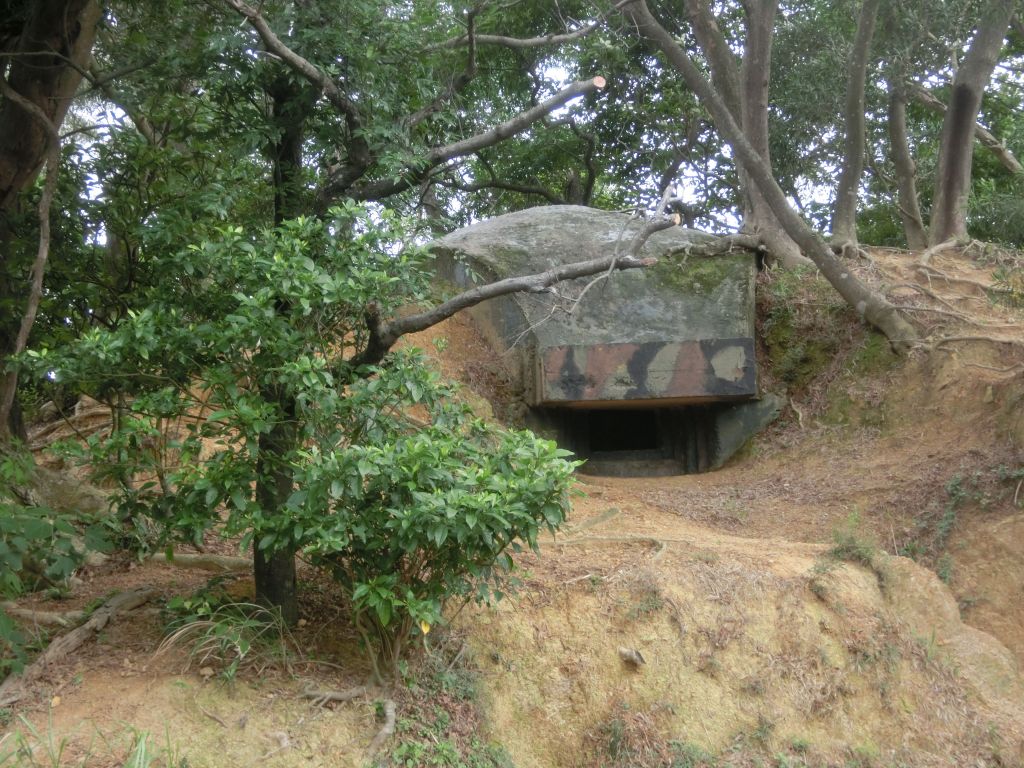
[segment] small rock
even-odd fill
[[[645,659],[637,649],[623,647],[619,647],[618,652],[620,659],[630,668],[635,670],[646,663]]]
[[[204,680],[208,680],[214,675],[214,671],[212,667],[208,666],[205,666],[199,669],[198,673]]]
[[[55,695],[51,700],[50,704],[51,708],[55,708],[60,706],[62,700],[60,695]]]

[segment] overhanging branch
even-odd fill
[[[543,101],[502,123],[478,134],[449,144],[429,149],[419,167],[411,169],[398,178],[384,179],[364,185],[346,189],[334,180],[321,192],[321,199],[330,200],[342,192],[357,200],[378,200],[408,189],[421,182],[434,168],[448,161],[475,153],[506,140],[524,131],[550,113],[579,97],[602,89],[606,84],[603,77],[598,76],[587,80],[575,82]]]
[[[479,34],[475,36],[476,44],[481,45],[492,45],[519,50],[560,44],[580,39],[588,35],[600,27],[604,19],[603,15],[600,20],[588,24],[576,30],[567,33],[542,35],[529,38],[516,38],[511,36],[488,34]],[[471,34],[463,35],[449,39],[441,43],[429,47],[425,50],[436,50],[460,47],[470,42]]]
[[[424,330],[437,324],[459,312],[492,298],[519,292],[539,293],[558,283],[603,272],[641,268],[657,263],[655,258],[640,258],[639,253],[652,234],[680,223],[678,217],[658,216],[644,226],[631,241],[626,253],[616,252],[606,256],[561,266],[537,274],[509,278],[470,289],[435,307],[420,313],[398,318],[384,319],[375,303],[367,307],[366,316],[369,338],[365,349],[347,362],[352,369],[378,364],[402,335]]]

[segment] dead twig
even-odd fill
[[[214,713],[207,710],[200,704],[196,700],[196,704],[198,708],[203,715],[216,722],[226,729],[228,726],[224,720]]]
[[[964,342],[979,342],[1020,347],[1024,347],[1024,341],[1017,339],[1009,339],[996,337],[985,335],[960,335],[944,337],[929,343],[925,343],[925,346],[935,349],[938,349],[948,344]]]

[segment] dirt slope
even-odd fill
[[[1024,437],[1021,312],[991,303],[985,289],[993,271],[971,254],[943,253],[925,270],[908,254],[876,252],[857,268],[914,309],[931,341],[904,363],[879,355],[877,342],[839,313],[821,333],[843,336],[811,378],[790,380],[793,410],[728,467],[708,475],[644,479],[585,478],[566,532],[523,561],[527,574],[518,596],[491,610],[466,610],[456,620],[454,636],[466,639],[457,657],[474,674],[480,733],[500,745],[515,766],[794,765],[1024,765],[1024,494],[1019,485]],[[180,673],[181,657],[149,658],[160,637],[160,616],[140,613],[113,625],[105,642],[52,673],[23,710],[40,729],[74,734],[74,754],[83,755],[94,729],[110,734],[109,765],[131,747],[127,723],[173,745],[193,765],[358,765],[375,728],[372,701],[323,711],[298,696],[305,684],[342,686],[363,676],[349,629],[340,620],[316,631],[321,649],[329,635],[340,667],[245,674],[231,687]],[[456,319],[412,341],[430,349],[439,335],[450,341],[439,362],[444,373],[467,383],[478,411],[514,419],[520,410],[493,356],[465,320]],[[151,565],[95,571],[72,600],[80,603],[121,584],[157,583],[166,595],[185,593],[203,581],[199,575]],[[788,299],[815,304],[818,288],[800,284]],[[619,651],[637,651],[647,662],[634,669]]]

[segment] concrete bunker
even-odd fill
[[[486,339],[503,354],[511,377],[529,408],[531,425],[587,461],[582,471],[598,474],[674,474],[707,471],[719,466],[778,412],[774,397],[759,398],[754,339],[755,257],[747,251],[699,257],[691,249],[710,238],[706,234],[676,227],[654,234],[640,255],[659,259],[651,268],[614,273],[607,278],[581,278],[540,294],[516,294],[484,302],[471,311]],[[626,215],[573,206],[550,206],[508,214],[459,230],[433,243],[439,276],[462,287],[538,272],[555,266],[625,250],[642,223]]]

